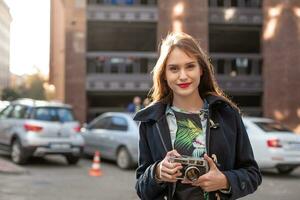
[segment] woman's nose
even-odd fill
[[[185,70],[180,70],[179,79],[183,80],[187,79],[187,75]]]

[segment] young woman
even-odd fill
[[[213,72],[213,68],[205,54],[195,39],[185,33],[170,33],[162,43],[160,51],[160,56],[153,70],[153,87],[151,93],[152,104],[135,114],[135,120],[140,121],[139,158],[139,165],[136,172],[137,179],[136,188],[138,196],[143,200],[158,199],[182,199],[186,200],[201,199],[235,199],[254,192],[261,183],[261,175],[254,157],[250,143],[238,109],[223,93],[216,83]],[[205,159],[209,166],[209,171],[194,181],[177,179],[183,176],[182,164],[170,161],[170,157],[179,157],[183,155]]]

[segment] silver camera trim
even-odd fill
[[[188,156],[183,156],[179,157],[171,157],[169,158],[169,162],[174,163],[179,163],[183,165],[187,165],[187,169],[189,169],[191,167],[195,167],[200,173],[200,171],[197,167],[197,166],[206,168],[205,169],[205,173],[207,173],[209,171],[209,167],[207,161],[203,158],[199,158]],[[185,170],[184,173],[185,173],[183,177],[178,177],[175,179],[179,180],[182,180],[186,178],[186,174],[187,170]]]

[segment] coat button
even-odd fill
[[[246,186],[246,184],[247,183],[243,182],[241,184],[241,189],[244,190],[245,190]]]

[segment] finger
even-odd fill
[[[163,167],[162,170],[161,168],[162,172],[167,173],[171,175],[173,175],[181,171],[179,170],[183,168],[180,166],[177,167],[173,168],[169,168]]]
[[[179,176],[179,173],[172,175],[171,175],[167,173],[162,173],[162,179],[170,182],[176,182],[177,180],[177,176]]]
[[[206,154],[204,154],[204,157],[207,162],[208,162],[210,170],[215,169],[217,169],[215,162]]]
[[[181,155],[177,152],[178,151],[174,149],[174,150],[168,152],[167,155],[168,157],[173,156],[179,157]]]
[[[179,163],[172,163],[167,160],[164,160],[162,164],[164,167],[171,169],[181,166],[183,166]]]

